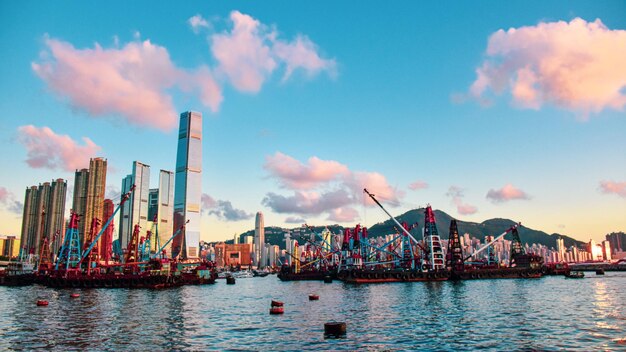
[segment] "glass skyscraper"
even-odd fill
[[[172,171],[160,170],[158,194],[157,216],[158,220],[158,225],[157,229],[161,247],[166,243],[173,234],[173,216],[174,194],[174,174]],[[165,249],[167,256],[171,255],[171,242]]]
[[[174,199],[174,231],[187,222],[185,231],[174,239],[172,245],[172,257],[179,255],[185,259],[198,258],[199,254],[201,195],[202,149],[202,114],[197,112],[185,112],[180,115],[180,125],[178,139]]]
[[[150,184],[150,166],[142,163],[138,161],[134,161],[131,175],[126,176],[122,181],[122,195],[129,191],[133,184],[137,187],[131,194],[130,198],[123,206],[121,210],[119,230],[119,240],[122,250],[126,249],[135,225],[140,225],[141,233],[145,233],[148,229],[147,222],[153,220],[148,218]]]

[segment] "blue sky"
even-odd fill
[[[210,208],[202,218],[202,239],[221,240],[254,227],[250,214],[263,210],[266,225],[284,226],[287,218],[316,224],[371,225],[386,218],[380,210],[365,205],[356,191],[363,185],[382,195],[395,215],[427,203],[463,220],[479,222],[494,217],[510,218],[536,229],[567,234],[581,240],[602,239],[607,232],[626,230],[626,121],[623,98],[626,88],[626,63],[626,5],[622,2],[552,2],[533,5],[526,2],[351,2],[186,2],[174,5],[163,2],[82,2],[48,3],[44,2],[0,3],[0,47],[4,57],[0,66],[0,139],[4,169],[0,181],[0,234],[20,233],[21,215],[11,210],[23,200],[25,187],[62,176],[73,186],[72,164],[100,155],[109,159],[108,185],[114,194],[135,159],[151,165],[154,188],[159,169],[174,169],[177,127],[167,128],[162,117],[143,114],[141,109],[112,108],[102,113],[94,110],[94,95],[116,95],[117,91],[81,89],[80,79],[61,69],[62,57],[53,53],[51,41],[66,46],[61,50],[77,61],[98,44],[102,51],[127,58],[131,48],[159,48],[170,61],[161,68],[151,55],[142,57],[158,67],[138,75],[129,68],[120,73],[136,84],[158,94],[158,104],[169,99],[172,112],[194,110],[204,113],[204,155],[203,192]],[[45,126],[56,136],[66,135],[81,147],[85,136],[100,148],[90,155],[52,155],[49,165],[27,164],[29,150],[37,150]],[[270,54],[245,46],[255,41],[235,41],[234,13],[247,23],[257,23],[256,37]],[[492,67],[483,71],[490,83],[478,95],[470,88],[477,80],[479,67]],[[222,35],[234,46],[217,51],[216,38]],[[207,24],[193,29],[189,20],[198,14]],[[260,81],[248,75],[241,63],[261,75]],[[91,72],[89,78],[110,79],[106,72]],[[409,184],[421,180],[427,187],[411,191]],[[109,67],[109,56],[104,55],[96,67]],[[48,77],[35,68],[51,64]],[[572,51],[587,59],[571,61]],[[244,55],[229,62],[235,49]],[[295,52],[298,38],[306,50]],[[501,29],[501,41],[489,39]],[[130,88],[131,102],[141,101]],[[146,82],[158,77],[157,88]],[[33,125],[30,133],[19,127]],[[219,99],[208,80],[219,90]],[[557,69],[544,68],[553,62]],[[198,91],[211,97],[203,100]]]

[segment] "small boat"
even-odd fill
[[[29,259],[30,260],[25,260],[13,261],[9,262],[6,270],[0,273],[0,286],[24,286],[33,284],[35,282],[36,266],[33,260]]]
[[[254,277],[253,273],[249,271],[245,270],[243,271],[234,272],[233,271],[232,276],[238,279],[246,278],[250,278]]]
[[[566,275],[564,275],[568,278],[584,278],[584,273],[580,271],[573,271]]]

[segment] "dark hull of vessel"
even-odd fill
[[[137,288],[157,289],[184,286],[185,285],[194,285],[215,284],[215,277],[206,278],[198,277],[192,274],[172,275],[154,275],[132,274],[117,275],[115,274],[108,274],[106,275],[75,275],[69,276],[51,275],[38,278],[38,283],[42,284],[48,287],[57,288]]]
[[[281,271],[277,276],[282,281],[323,281],[325,277],[329,276],[334,279],[337,276],[330,272],[306,272],[294,273],[290,272],[286,273]]]
[[[499,279],[540,278],[543,276],[541,269],[521,268],[495,268],[493,269],[471,269],[459,272],[457,271],[451,273],[450,280],[471,280],[494,279]]]
[[[34,284],[35,280],[35,275],[33,272],[32,274],[10,275],[4,275],[0,276],[0,286],[25,286]]]
[[[450,275],[449,271],[424,272],[417,270],[406,270],[402,269],[390,270],[366,270],[355,269],[351,270],[343,270],[338,274],[338,278],[343,281],[349,283],[363,284],[368,283],[410,282],[419,282],[442,281],[447,281]]]

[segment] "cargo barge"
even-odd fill
[[[407,282],[417,282],[440,281],[444,281],[448,280],[450,276],[450,272],[446,270],[427,272],[419,270],[391,269],[369,270],[354,269],[350,270],[343,270],[338,273],[337,277],[342,281],[349,283],[361,284],[374,283]]]

